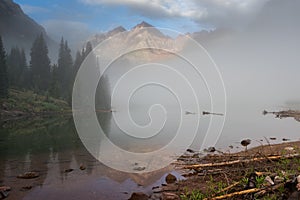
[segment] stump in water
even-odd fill
[[[241,145],[245,147],[245,151],[247,151],[247,147],[251,142],[251,140],[250,139],[246,139],[241,141]]]

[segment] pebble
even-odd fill
[[[81,169],[79,170],[85,170],[86,168],[82,163],[79,168]]]
[[[212,153],[216,151],[215,147],[210,147],[206,150],[211,153]]]
[[[39,177],[39,173],[35,172],[26,172],[23,174],[21,174],[17,176],[17,178],[26,179],[31,179]]]
[[[11,189],[11,187],[7,186],[1,186],[0,189],[0,198],[2,199],[3,198],[7,198],[9,194],[9,192]]]
[[[21,189],[21,191],[27,191],[32,189],[32,186],[23,186]]]
[[[163,193],[163,198],[161,199],[166,200],[180,200],[179,196],[173,193]]]
[[[195,151],[191,149],[187,149],[187,152],[191,153],[195,153]]]
[[[155,193],[161,193],[163,191],[162,188],[159,187],[157,188],[152,189],[152,192]]]
[[[285,147],[284,150],[289,151],[293,151],[295,149],[292,147]]]
[[[176,182],[177,178],[173,175],[172,174],[168,174],[165,179],[167,184],[171,184]]]
[[[138,171],[142,171],[146,169],[146,167],[145,167],[137,166],[139,167],[134,167],[133,170]]]
[[[269,183],[270,185],[274,185],[275,184],[271,178],[270,176],[266,176],[265,178],[265,182]]]
[[[285,179],[284,178],[279,176],[275,176],[274,179],[274,183],[277,184],[284,182]]]
[[[65,169],[64,172],[67,173],[71,172],[75,169],[70,169],[72,168],[68,169]]]

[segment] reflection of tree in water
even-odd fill
[[[66,160],[70,161],[71,157],[77,152],[81,152],[84,148],[76,132],[72,118],[67,119],[63,118],[38,118],[33,120],[23,119],[19,121],[13,121],[2,126],[0,130],[0,180],[5,180],[5,177],[12,176],[29,171],[37,171],[41,172],[41,176],[39,180],[42,184],[47,176],[48,168],[47,164],[56,158],[58,159],[60,171],[70,167],[69,163],[65,163]],[[80,163],[79,158],[75,158],[79,165]],[[8,172],[7,169],[11,169]],[[5,174],[9,172],[10,174]]]
[[[98,85],[97,90],[95,102],[96,102],[95,108],[96,108],[98,120],[104,132],[108,135],[108,134],[110,130],[110,124],[112,115],[111,112],[109,112],[111,109],[111,97],[110,84],[109,80],[108,75],[105,75],[101,77],[101,78]]]

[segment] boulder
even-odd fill
[[[176,182],[177,178],[173,175],[172,174],[168,174],[165,179],[167,184],[171,184]]]
[[[128,200],[148,200],[149,197],[147,197],[149,196],[141,192],[134,192]]]

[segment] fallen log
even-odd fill
[[[262,157],[258,157],[250,159],[240,160],[227,161],[215,163],[210,163],[200,164],[190,165],[183,167],[186,169],[194,169],[208,167],[216,167],[232,165],[236,164],[245,163],[260,161],[267,160],[278,160],[284,158],[286,159],[298,157],[300,156],[299,154],[288,154],[290,155],[276,156]]]
[[[252,188],[254,189],[249,189],[241,191],[235,192],[228,194],[215,197],[209,199],[213,200],[216,200],[228,198],[233,197],[238,195],[242,195],[254,193],[261,191],[263,189],[256,188]],[[203,200],[208,200],[207,198]]]
[[[227,191],[231,189],[239,184],[239,182],[237,182],[233,183],[232,185],[230,185],[223,189],[219,191],[216,195]]]

